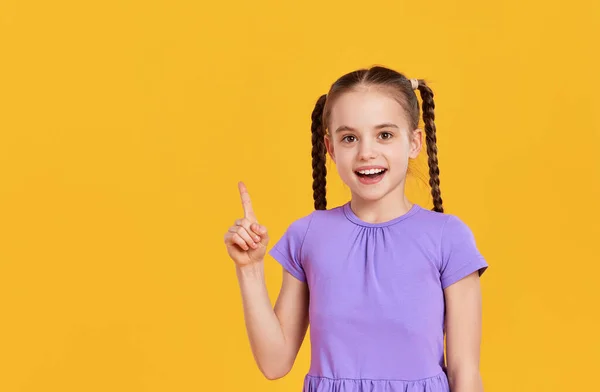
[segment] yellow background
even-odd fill
[[[481,371],[487,391],[590,391],[598,387],[600,313],[598,237],[600,230],[600,145],[598,31],[600,4],[597,0],[547,1],[305,1],[211,2],[187,1],[0,1],[0,391],[299,391],[309,361],[309,343],[304,344],[293,371],[284,380],[265,381],[253,361],[246,336],[236,277],[221,240],[226,229],[242,213],[235,182],[245,180],[259,218],[269,227],[273,243],[292,220],[311,212],[310,115],[315,101],[337,77],[354,69],[379,63],[430,82],[435,92],[442,194],[447,211],[458,215],[470,225],[491,267],[483,278],[484,324]],[[329,207],[343,203],[349,195],[330,163]],[[277,263],[267,260],[268,287],[274,300],[282,277]],[[412,180],[409,190],[414,201],[428,204],[427,189]]]

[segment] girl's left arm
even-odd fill
[[[451,392],[483,392],[483,386],[479,371],[480,355],[482,307],[479,273],[475,272],[447,287],[444,292],[446,304],[446,335],[447,369]]]

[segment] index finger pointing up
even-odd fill
[[[244,217],[252,222],[256,222],[256,218],[252,206],[250,196],[244,183],[239,181],[238,185],[244,213]]]

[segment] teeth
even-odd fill
[[[368,170],[361,170],[357,172],[364,175],[366,175],[375,174],[380,173],[384,171],[384,169],[370,169]]]

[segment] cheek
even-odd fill
[[[395,162],[402,162],[409,159],[409,146],[405,143],[393,143],[395,144],[386,145],[382,151],[388,160]]]
[[[336,145],[334,150],[335,152],[336,164],[339,168],[343,168],[352,167],[355,155],[353,149],[346,146],[342,146]]]

